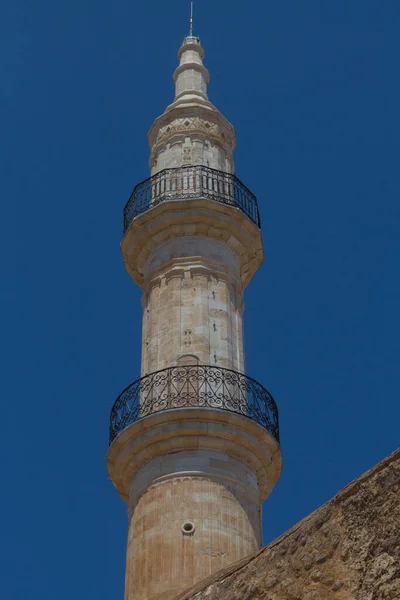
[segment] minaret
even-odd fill
[[[208,100],[209,73],[203,65],[204,52],[198,37],[188,35],[178,52],[180,62],[174,74],[176,99],[154,123],[149,133],[151,177],[136,186],[124,210],[124,233],[121,245],[127,271],[143,291],[143,327],[141,378],[124,389],[111,410],[108,470],[111,480],[128,506],[129,523],[125,591],[125,600],[166,600],[227,565],[257,551],[262,546],[261,506],[278,479],[281,468],[277,410],[274,400],[263,386],[245,374],[243,334],[243,291],[264,259],[257,199],[234,174],[233,150],[235,146],[234,128]]]

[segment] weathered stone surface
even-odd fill
[[[268,546],[254,555],[226,568],[180,596],[175,600],[400,600],[400,449],[345,488],[327,503]]]
[[[262,427],[252,420],[242,415],[211,408],[180,408],[172,410],[156,412],[128,426],[113,442],[108,453],[108,470],[111,480],[128,504],[129,520],[125,593],[125,600],[156,600],[160,594],[177,594],[226,566],[254,553],[261,545],[261,528],[259,507],[278,479],[281,468],[281,456],[278,442]],[[189,536],[182,529],[185,522],[193,522],[195,529]]]

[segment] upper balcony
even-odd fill
[[[274,399],[264,387],[255,380],[243,374],[225,368],[202,365],[196,366],[181,366],[171,367],[145,376],[128,386],[117,399],[111,411],[110,420],[110,443],[130,425],[152,415],[176,409],[212,409],[237,414],[256,422],[263,428],[279,443],[278,411]]]
[[[134,218],[163,202],[187,199],[208,199],[237,208],[253,223],[260,229],[261,225],[256,196],[234,175],[200,165],[198,166],[188,166],[166,169],[136,185],[124,209],[123,216],[123,232],[124,236]]]

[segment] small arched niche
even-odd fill
[[[199,357],[195,355],[191,354],[184,354],[186,355],[182,355],[177,359],[176,364],[176,366],[198,366],[199,364]]]

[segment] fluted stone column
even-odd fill
[[[148,264],[144,283],[143,310],[142,375],[175,365],[183,356],[190,355],[196,356],[199,364],[220,366],[242,372],[244,367],[243,328],[243,293],[238,259],[223,242],[208,238],[204,235],[198,234],[171,239],[155,248]]]
[[[178,590],[190,587],[194,582],[210,575],[213,571],[256,551],[261,545],[260,516],[260,494],[257,478],[248,466],[220,451],[194,449],[157,457],[150,461],[137,473],[129,498],[129,511],[130,517],[128,541],[127,587],[138,599],[147,598],[150,590],[152,598],[168,589]]]

